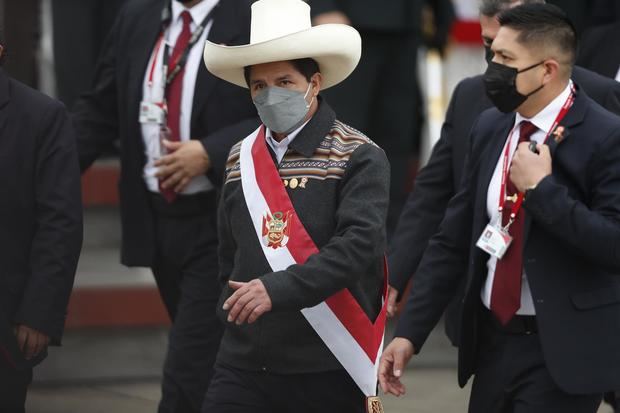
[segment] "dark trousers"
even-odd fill
[[[385,151],[391,166],[390,205],[388,216],[388,234],[395,226],[406,198],[406,193],[409,161],[412,157],[414,146],[417,146],[421,114],[421,100],[417,82],[417,56],[418,40],[413,34],[403,33],[389,33],[362,31],[362,55],[360,63],[350,77],[340,84],[322,93],[338,115],[339,119],[366,134]]]
[[[252,372],[218,364],[202,410],[203,413],[358,413],[365,413],[365,396],[344,370],[320,373],[280,375],[266,372]]]
[[[2,354],[0,354],[0,412],[5,413],[21,413],[25,412],[25,406],[27,390],[32,380],[32,369],[16,370],[7,364]]]
[[[602,399],[602,394],[582,395],[573,395],[565,393],[555,383],[546,367],[539,337],[536,332],[530,333],[507,332],[491,321],[488,314],[481,316],[480,346],[476,373],[472,389],[469,409],[469,413],[596,413]]]
[[[224,327],[217,318],[215,311],[221,289],[218,279],[216,209],[215,194],[181,197],[170,205],[156,195],[151,198],[156,218],[157,257],[152,269],[163,300],[173,322],[169,337],[168,349],[164,366],[162,388],[162,398],[159,408],[160,413],[184,413],[199,412],[213,373],[213,367]]]

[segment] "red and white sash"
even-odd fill
[[[265,138],[265,128],[262,126],[242,142],[240,154],[241,181],[245,200],[253,222],[258,240],[273,271],[282,271],[293,265],[305,263],[310,256],[320,252],[299,219],[268,150]],[[347,288],[342,290],[317,306],[300,310],[316,332],[353,379],[366,396],[376,396],[378,366],[383,344],[387,305],[387,271],[384,281],[384,303],[378,317],[374,322],[370,320]],[[275,213],[278,222],[275,245],[266,241],[266,227],[273,219]]]

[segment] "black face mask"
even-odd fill
[[[492,50],[490,46],[484,46],[485,50],[485,59],[488,64],[490,64],[494,56],[494,52]]]
[[[521,70],[497,63],[491,61],[484,75],[484,82],[487,95],[493,104],[502,112],[506,113],[513,112],[531,96],[543,88],[543,85],[526,95],[519,93],[516,86],[516,79],[518,74],[532,69],[544,63],[544,61],[533,65]]]

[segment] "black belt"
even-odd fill
[[[483,310],[483,319],[496,331],[507,334],[520,335],[529,335],[538,333],[538,328],[536,316],[531,316],[515,315],[508,323],[504,325],[496,319],[492,312],[485,308]]]
[[[169,203],[161,194],[150,192],[150,202],[153,209],[158,214],[175,217],[180,217],[202,215],[211,213],[216,210],[216,190],[188,195],[179,194],[174,201]]]

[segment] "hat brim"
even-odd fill
[[[232,46],[218,45],[207,40],[204,51],[204,61],[207,68],[213,75],[241,87],[248,88],[244,75],[244,67],[266,63],[307,58],[312,58],[318,63],[323,79],[322,89],[326,89],[343,81],[353,72],[359,62],[361,55],[361,38],[357,30],[349,26],[338,24],[325,24],[265,42],[239,46]]]

